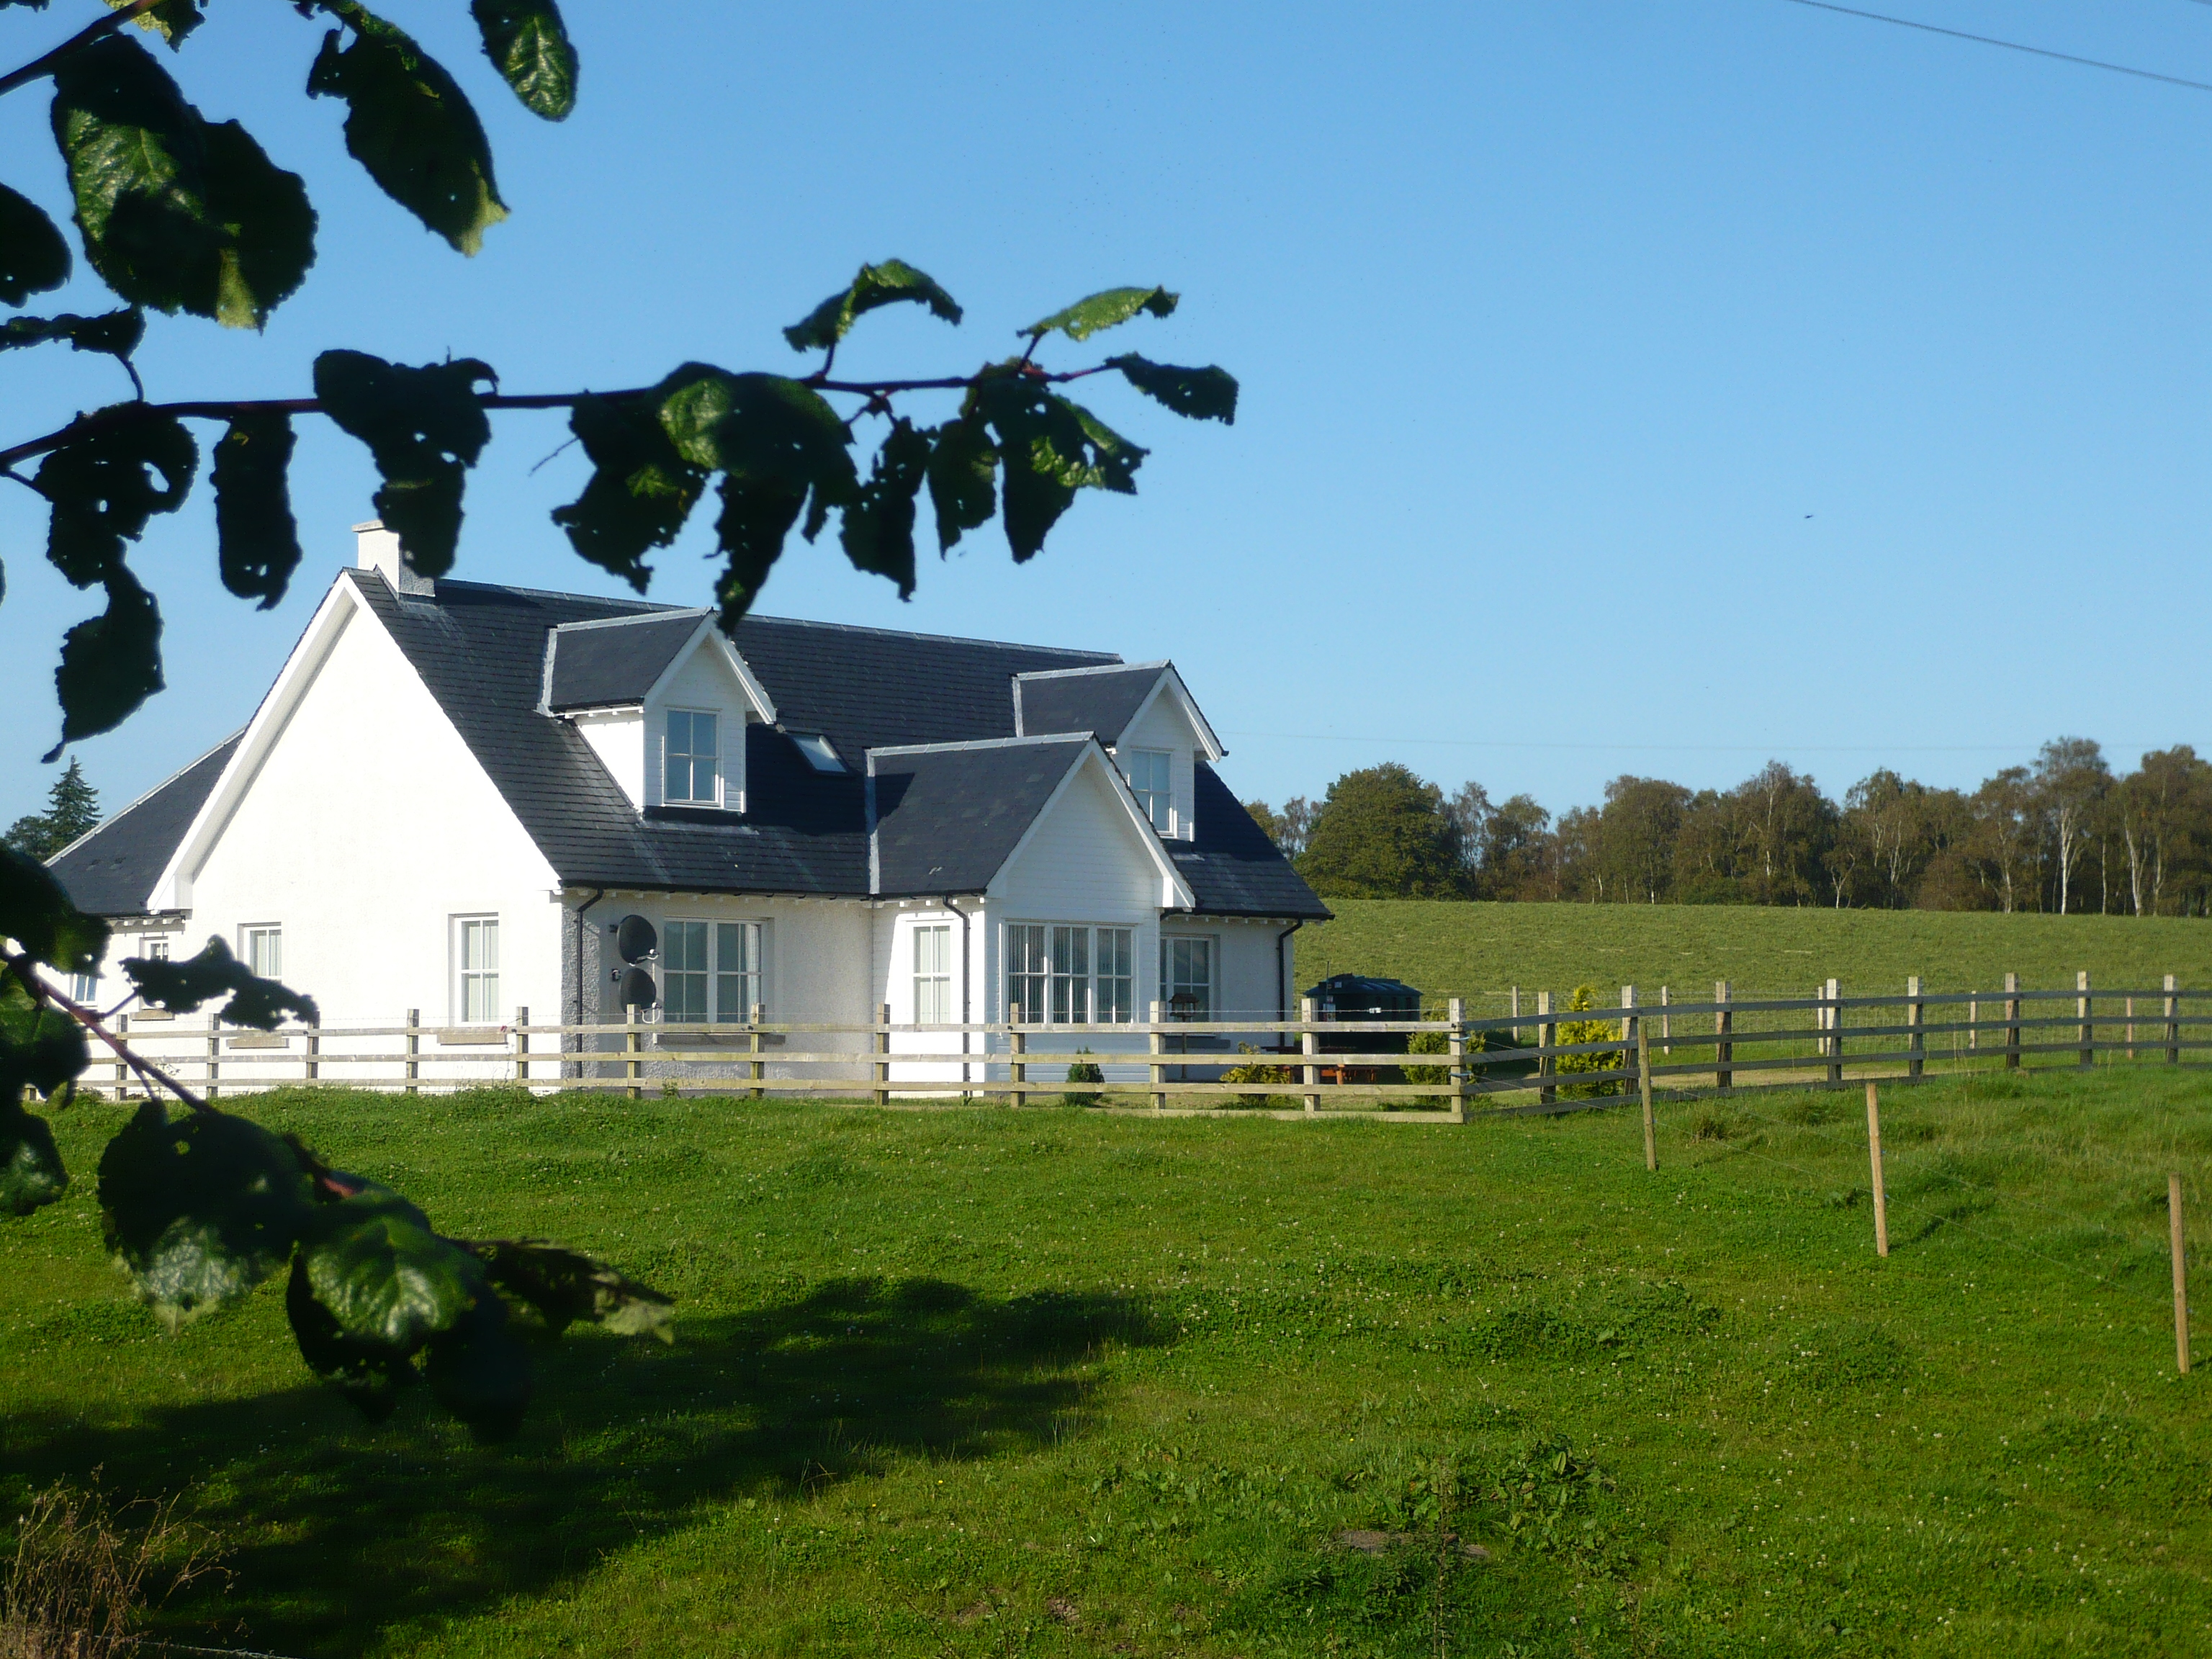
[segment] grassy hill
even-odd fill
[[[116,1498],[171,1492],[230,1543],[230,1581],[197,1587],[164,1620],[176,1642],[318,1656],[757,1655],[1476,1656],[1974,1653],[2170,1656],[2212,1647],[2212,1395],[2172,1370],[2162,1193],[2169,1166],[2212,1203],[2212,1079],[2154,1069],[1929,1085],[1889,1106],[1892,1258],[1874,1258],[1856,1102],[1802,1094],[1668,1109],[1654,1176],[1632,1113],[1434,1127],[1111,1117],[1076,1109],[879,1112],[796,1103],[270,1096],[243,1108],[405,1189],[455,1232],[552,1236],[605,1254],[680,1296],[673,1349],[576,1333],[541,1352],[539,1401],[517,1443],[483,1449],[416,1400],[374,1429],[306,1376],[286,1334],[280,1285],[167,1338],[104,1262],[88,1178],[62,1204],[0,1229],[0,1518],[47,1481],[99,1478]],[[57,1125],[75,1168],[88,1172],[118,1110],[86,1103]]]
[[[1413,901],[1331,901],[1338,919],[1296,935],[1299,985],[1347,970],[1400,978],[1437,999],[1458,994],[1491,1012],[1513,985],[1565,992],[1585,981],[1608,991],[1633,983],[1648,1003],[1665,983],[1680,1000],[1709,999],[1715,979],[1730,979],[1739,997],[1757,993],[1802,995],[1832,975],[1852,995],[1903,989],[1907,976],[1920,974],[1929,991],[1996,988],[2009,969],[2029,988],[2070,988],[2086,968],[2094,986],[2129,989],[2154,988],[2169,971],[2185,987],[2212,987],[2212,921],[1729,907],[1483,903]]]

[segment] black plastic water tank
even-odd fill
[[[1395,980],[1347,974],[1334,975],[1309,988],[1304,994],[1315,1002],[1318,1017],[1324,1020],[1362,1021],[1365,1020],[1416,1021],[1421,1018],[1421,994],[1417,988]],[[1326,1044],[1335,1052],[1406,1053],[1407,1039],[1406,1034],[1349,1033]]]

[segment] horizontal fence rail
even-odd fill
[[[1471,1112],[1553,1112],[1764,1089],[1816,1087],[2044,1065],[2187,1064],[2212,1048],[2212,989],[2092,989],[2085,973],[2070,990],[2026,989],[2010,975],[1998,991],[1925,991],[1916,979],[1900,994],[1845,995],[1833,979],[1808,996],[1735,996],[1723,981],[1709,1001],[1644,1003],[1629,986],[1613,1006],[1576,1009],[1538,991],[1532,1009],[1470,1019],[1456,998],[1423,1020],[1336,1019],[1304,1003],[1299,1019],[1170,1020],[1155,1003],[1149,1019],[1111,1024],[894,1024],[886,1007],[872,1021],[733,1023],[532,1024],[526,1008],[503,1025],[425,1024],[411,1010],[403,1019],[287,1027],[269,1034],[140,1010],[116,1019],[133,1048],[184,1085],[216,1095],[307,1085],[417,1093],[489,1088],[619,1094],[812,1095],[899,1105],[988,1098],[1024,1105],[1041,1098],[1158,1112],[1261,1111],[1283,1116],[1387,1115],[1398,1121],[1464,1121]],[[121,1061],[99,1060],[84,1082],[125,1093],[140,1086]],[[1097,1068],[1097,1081],[1068,1081],[1077,1066]]]

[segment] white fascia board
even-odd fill
[[[987,898],[1002,896],[999,884],[1006,870],[1022,855],[1087,764],[1097,765],[1164,884],[1164,908],[1188,908],[1195,904],[1194,894],[1179,872],[1158,833],[1135,799],[1125,778],[1095,738],[1086,735],[1083,748],[994,874],[984,892]],[[945,747],[980,747],[997,745],[974,744]]]
[[[192,902],[191,881],[261,767],[268,751],[347,627],[358,617],[374,617],[354,585],[355,574],[352,568],[341,572],[245,730],[238,747],[155,884],[146,902],[149,912],[190,911]]]
[[[1161,663],[1161,678],[1133,714],[1125,730],[1134,727],[1162,696],[1168,696],[1177,705],[1198,739],[1199,752],[1211,763],[1224,758],[1227,753],[1195,702],[1172,663]]]
[[[774,726],[779,719],[774,702],[750,666],[719,629],[714,612],[706,612],[690,640],[672,655],[667,666],[645,695],[644,704],[653,704],[694,653],[708,641],[738,681],[762,720]]]

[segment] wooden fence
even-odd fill
[[[1270,1111],[1276,1115],[1386,1115],[1401,1121],[1465,1121],[1471,1110],[1547,1113],[1765,1088],[1838,1087],[1869,1079],[1909,1080],[1977,1069],[2129,1063],[2179,1064],[2212,1048],[2212,991],[2182,990],[2170,975],[2156,990],[2092,990],[2085,973],[2071,990],[2026,990],[2009,975],[2001,992],[1926,992],[1916,978],[1899,994],[1848,996],[1833,979],[1809,996],[1738,996],[1723,981],[1710,1001],[1646,1005],[1626,986],[1618,1005],[1573,1011],[1539,991],[1530,1012],[1469,1019],[1458,999],[1428,1020],[1365,1021],[1321,1018],[1309,1001],[1297,1020],[1170,1021],[1156,1002],[1149,1021],[1110,1024],[893,1024],[885,1007],[873,1024],[537,1024],[520,1009],[511,1025],[427,1026],[412,1010],[400,1023],[294,1027],[267,1034],[141,1013],[117,1018],[131,1046],[182,1084],[216,1095],[301,1084],[416,1092],[503,1086],[550,1091],[865,1097],[882,1105],[986,1097],[1022,1105],[1041,1097],[1158,1112]],[[136,1089],[122,1062],[100,1061],[86,1082]],[[1398,1047],[1421,1036],[1426,1054],[1377,1054],[1376,1039]],[[1104,1081],[1068,1083],[1070,1066],[1097,1065]]]

